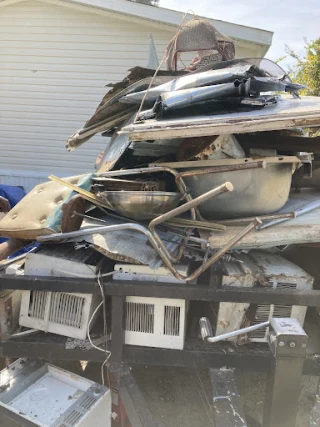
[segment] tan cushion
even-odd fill
[[[4,237],[31,240],[36,239],[37,236],[55,233],[61,231],[62,210],[61,209],[63,203],[69,201],[72,196],[77,194],[71,190],[57,183],[51,181],[38,185],[25,196],[0,222],[0,236]],[[65,178],[65,180],[82,188],[89,190],[91,186],[91,182],[92,174],[88,174]]]

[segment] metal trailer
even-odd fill
[[[164,283],[149,283],[129,281],[104,280],[103,287],[105,295],[111,297],[112,307],[112,341],[108,343],[111,354],[110,372],[113,379],[113,388],[119,392],[119,410],[121,426],[144,427],[156,427],[142,394],[130,372],[130,365],[151,365],[192,368],[196,366],[209,369],[212,385],[213,407],[216,427],[251,427],[250,423],[246,421],[235,384],[234,369],[238,368],[268,372],[267,393],[265,403],[263,427],[294,427],[300,392],[300,382],[303,374],[320,376],[320,354],[308,354],[306,350],[307,336],[304,330],[295,328],[292,319],[286,319],[285,323],[271,322],[269,338],[269,345],[256,343],[245,345],[230,352],[230,345],[224,342],[211,344],[200,339],[187,337],[184,350],[172,350],[124,345],[124,302],[126,296],[133,296],[167,298],[178,298],[199,301],[232,302],[245,302],[255,304],[286,304],[314,307],[320,307],[320,290],[303,291],[288,289],[264,288],[219,288],[211,276],[206,282],[200,277],[197,284],[183,284],[176,286]],[[15,358],[23,357],[48,359],[83,360],[98,362],[105,362],[105,354],[95,349],[65,348],[66,338],[61,336],[39,334],[39,336],[28,336],[1,341],[1,356]],[[100,295],[101,290],[95,280],[64,278],[16,276],[2,275],[0,282],[0,290],[35,290],[57,292],[95,293]],[[318,395],[310,420],[310,426],[319,426],[320,400]]]

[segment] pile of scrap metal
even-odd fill
[[[230,39],[220,43],[215,32],[210,30],[206,35],[206,43],[185,47],[178,37],[174,48],[172,42],[168,48],[168,72],[134,68],[123,82],[116,84],[104,98],[95,113],[82,128],[68,139],[67,148],[72,151],[100,131],[108,137],[106,150],[98,159],[96,173],[61,179],[50,175],[50,182],[37,186],[0,221],[0,236],[27,241],[35,240],[41,244],[35,253],[27,255],[24,274],[87,277],[113,275],[114,279],[162,281],[173,282],[172,286],[195,281],[208,270],[219,277],[219,286],[256,286],[310,289],[313,285],[313,278],[283,257],[279,248],[285,245],[320,243],[320,181],[316,172],[320,150],[317,138],[309,138],[302,128],[320,125],[320,97],[299,97],[298,93],[304,86],[292,82],[279,66],[265,59],[234,59],[234,47]],[[303,324],[306,308],[300,307],[221,303],[219,308],[211,307],[215,315],[216,335],[275,317],[295,317]],[[80,338],[86,338],[87,328],[75,335],[72,329],[78,323],[56,318],[63,303],[74,307],[77,302],[59,295],[59,307],[44,319],[45,304],[39,294],[28,293],[20,317],[20,325]],[[199,50],[201,54],[188,69],[176,72],[177,58],[183,50]],[[145,319],[146,329],[156,314],[146,308],[148,299],[135,297],[134,304],[144,306],[139,325]],[[135,312],[127,307],[127,331],[136,331],[132,325]],[[204,25],[201,20],[181,28],[183,36],[194,30],[194,25]],[[248,337],[253,341],[265,341],[265,329]],[[146,340],[143,345],[168,345]],[[166,316],[176,316],[175,312],[167,311]]]

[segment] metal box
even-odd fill
[[[221,261],[222,275],[222,286],[248,287],[259,286],[288,289],[309,290],[313,288],[313,277],[311,276],[298,266],[276,254],[261,250],[252,250],[247,253],[235,254],[233,261]],[[300,306],[265,304],[234,303],[224,302],[219,304],[219,308],[216,326],[216,334],[217,336],[222,334],[267,321],[273,318],[293,317],[297,319],[302,327],[303,326],[307,309],[305,306]],[[267,328],[251,332],[248,339],[253,342],[267,342]],[[230,339],[233,341],[241,341],[244,337],[238,337]]]
[[[38,361],[25,359],[19,359],[1,372],[0,377],[0,426],[5,427],[33,427],[37,426],[46,427],[111,427],[111,391],[105,387],[74,374],[49,364]]]

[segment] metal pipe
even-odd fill
[[[233,191],[233,186],[230,182],[226,182],[226,183],[190,201],[154,219],[150,222],[148,227],[152,234],[154,238],[158,243],[159,247],[166,253],[167,257],[172,260],[172,258],[163,243],[160,237],[156,231],[155,227],[177,216],[182,214],[187,211],[201,204],[215,196],[217,196],[225,192]],[[187,244],[188,238],[188,233],[185,239],[185,244]]]
[[[213,336],[211,326],[209,320],[203,316],[199,321],[201,331],[202,339],[210,343],[214,343],[226,340],[230,338],[236,337],[240,335],[249,333],[262,328],[269,327],[270,325],[270,321],[263,322],[259,324],[250,326],[236,331],[234,331],[217,336]]]
[[[201,204],[215,196],[217,196],[225,192],[233,191],[233,186],[230,182],[226,182],[226,183],[209,191],[186,203],[170,211],[165,213],[158,217],[152,220],[149,224],[149,229],[153,230],[155,226],[160,224],[182,214],[194,207],[195,207]]]
[[[192,274],[188,278],[183,280],[189,281],[193,280],[200,275],[210,267],[217,261],[226,253],[230,250],[244,237],[250,232],[255,229],[257,225],[261,223],[258,219],[256,219],[239,233],[235,236],[222,248],[218,251],[210,258],[209,258],[207,262],[200,267]]]
[[[303,207],[294,211],[293,213],[295,214],[295,218],[305,214],[316,209],[320,207],[320,200],[317,200],[307,204]],[[291,218],[280,218],[263,224],[258,227],[257,226],[257,230],[261,230],[269,227],[289,220]]]
[[[66,239],[85,236],[86,235],[98,233],[101,234],[111,231],[116,231],[128,229],[137,231],[147,236],[151,245],[156,251],[165,265],[167,266],[170,271],[178,280],[187,281],[191,281],[195,279],[217,261],[237,243],[261,222],[257,219],[234,237],[222,248],[218,251],[189,276],[184,276],[177,271],[168,256],[168,252],[160,239],[160,243],[154,236],[151,231],[142,225],[131,223],[111,225],[110,226],[89,228],[84,230],[80,230],[67,233],[60,233],[38,237],[37,240],[42,243],[50,241],[60,241]]]
[[[163,225],[168,226],[172,226],[178,228],[187,228],[196,229],[194,228],[212,231],[224,231],[228,228],[225,225],[218,223],[198,221],[188,220],[180,218],[175,218],[168,221]]]
[[[112,171],[101,173],[96,176],[108,177],[119,176],[124,176],[140,174],[154,173],[163,172],[167,172],[171,174],[175,177],[178,175],[178,172],[174,169],[164,166],[159,166],[155,167],[143,168],[120,170],[121,171]],[[180,179],[176,185],[179,190],[184,198],[188,202],[193,200],[191,195],[188,191],[183,179]],[[185,238],[179,249],[177,256],[169,255],[170,260],[175,263],[179,261],[183,255],[185,246],[187,244],[188,240]],[[196,206],[191,209],[191,216],[192,220],[196,220],[197,216],[200,220],[204,220]],[[186,234],[191,234],[191,229],[190,231]]]
[[[236,224],[247,223],[252,221],[256,218],[258,218],[262,221],[269,220],[284,218],[288,218],[288,219],[297,217],[295,212],[287,212],[289,213],[284,213],[265,215],[261,215],[257,217],[236,218],[234,219],[221,220],[217,221],[220,224],[228,225],[232,224]]]

